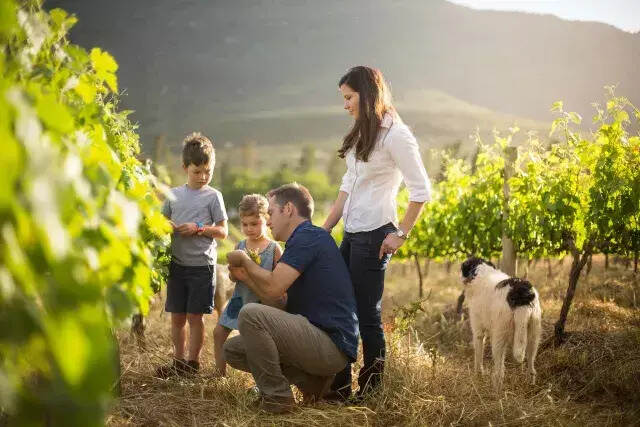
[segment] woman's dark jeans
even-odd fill
[[[363,348],[363,358],[364,364],[359,373],[358,382],[361,394],[368,392],[380,383],[384,369],[385,349],[385,340],[382,326],[381,311],[381,305],[384,286],[385,271],[391,255],[387,254],[379,260],[379,253],[382,242],[388,234],[398,230],[391,222],[373,231],[353,233],[345,232],[340,250],[350,272],[356,300],[360,332]],[[344,370],[338,373],[331,388],[336,391],[344,398],[348,397],[351,393],[351,365],[349,362]]]

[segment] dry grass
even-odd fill
[[[537,359],[538,385],[526,384],[521,368],[508,362],[504,391],[498,395],[491,390],[489,377],[478,377],[471,372],[472,354],[468,322],[455,316],[454,304],[461,287],[457,281],[457,265],[448,274],[443,266],[432,265],[425,286],[428,296],[408,329],[392,318],[393,303],[403,305],[417,298],[416,276],[412,268],[396,264],[389,273],[385,298],[389,351],[384,390],[361,407],[321,404],[311,407],[302,407],[293,415],[273,416],[257,412],[250,406],[253,396],[246,391],[254,384],[249,375],[231,369],[229,379],[213,379],[211,332],[204,352],[202,376],[192,379],[161,380],[151,376],[156,366],[167,360],[170,353],[168,315],[161,315],[159,300],[150,316],[147,337],[149,350],[142,354],[126,333],[121,336],[122,366],[122,397],[106,420],[108,425],[302,425],[306,426],[335,425],[596,425],[640,425],[640,312],[636,303],[640,280],[622,267],[614,266],[605,273],[600,259],[595,259],[593,270],[580,284],[567,327],[571,334],[567,343],[561,348],[542,348]],[[529,276],[542,294],[544,335],[550,335],[564,294],[568,261],[562,267],[553,262],[553,275],[549,277],[547,266],[542,263],[530,269]],[[213,318],[208,318],[208,332],[213,328]],[[492,364],[487,351],[485,366]]]

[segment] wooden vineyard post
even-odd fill
[[[508,182],[509,178],[513,176],[515,163],[517,155],[517,148],[509,146],[505,148],[504,155],[505,164],[504,169],[504,184],[503,188],[504,196],[504,205],[502,223],[503,221],[502,244],[502,256],[501,269],[507,274],[511,276],[516,276],[517,270],[517,261],[516,254],[513,242],[506,234],[506,225],[509,213],[508,208],[510,193]]]

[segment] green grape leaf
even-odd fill
[[[59,102],[53,94],[49,94],[40,97],[37,101],[37,111],[40,118],[45,125],[49,128],[64,134],[71,132],[74,127],[74,119],[66,106]]]
[[[77,92],[86,104],[92,103],[96,99],[97,90],[93,82],[86,75],[82,75],[77,83],[74,88],[75,92]]]
[[[64,379],[73,386],[79,385],[83,378],[88,366],[91,351],[89,342],[86,335],[78,323],[74,322],[70,316],[58,321],[51,319],[48,323],[48,328],[49,344],[52,350],[53,355],[59,367]]]
[[[557,101],[553,103],[550,111],[555,112],[561,112],[563,109],[563,102],[561,101]]]
[[[570,112],[569,115],[569,120],[574,123],[576,124],[580,124],[582,120],[582,118],[579,114],[574,112]]]
[[[50,11],[50,16],[53,26],[54,31],[61,31],[66,32],[77,23],[77,18],[68,14],[65,10],[59,8],[55,8]]]
[[[93,48],[91,51],[90,56],[92,64],[98,78],[105,81],[109,87],[113,92],[117,93],[118,89],[117,78],[114,73],[118,70],[118,65],[114,59],[109,53],[97,48]]]
[[[90,57],[92,65],[97,74],[114,73],[118,69],[118,65],[112,56],[107,52],[103,51],[99,48],[93,48],[90,53]]]
[[[0,35],[8,36],[14,32],[17,26],[16,13],[16,7],[13,1],[0,1]]]

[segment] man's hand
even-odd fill
[[[382,259],[385,254],[390,254],[392,255],[404,244],[405,240],[392,233],[386,235],[386,237],[382,243],[379,254],[379,259]]]
[[[233,267],[229,266],[229,278],[234,282],[241,281],[246,283],[250,280],[247,272],[245,268],[243,267]]]
[[[179,225],[175,228],[175,232],[176,231],[183,236],[191,236],[196,234],[198,228],[197,224],[193,223],[184,223]]]
[[[244,250],[235,250],[227,253],[227,261],[230,267],[243,267],[246,260],[251,260],[247,254]]]

